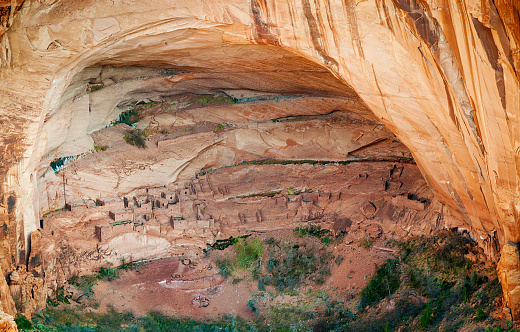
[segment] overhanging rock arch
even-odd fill
[[[52,111],[67,82],[66,72],[72,73],[89,52],[83,49],[99,49],[121,36],[139,33],[141,27],[153,28],[156,21],[175,25],[173,17],[186,28],[223,27],[225,43],[256,43],[277,46],[323,65],[354,89],[371,109],[411,150],[418,164],[433,190],[472,231],[480,243],[493,242],[496,237],[503,244],[519,242],[518,217],[518,162],[516,154],[518,142],[518,107],[520,103],[518,76],[518,33],[514,20],[507,20],[518,8],[501,1],[497,4],[445,1],[441,9],[410,1],[333,1],[327,2],[303,0],[284,4],[266,1],[252,1],[248,5],[237,1],[215,4],[209,1],[201,1],[188,7],[181,1],[132,4],[115,8],[102,1],[94,2],[111,13],[98,18],[95,12],[84,11],[90,4],[82,4],[81,8],[62,2],[51,4],[27,1],[13,26],[3,38],[5,50],[0,71],[7,84],[2,90],[4,101],[11,94],[16,103],[24,105],[21,119],[9,114],[10,122],[27,121],[23,129],[15,129],[3,134],[5,149],[17,157],[3,161],[12,181],[4,180],[4,193],[14,193],[18,197],[15,212],[6,210],[2,217],[8,225],[25,225],[17,233],[26,235],[9,239],[15,243],[28,235],[33,227],[32,216],[35,185],[30,177],[42,152],[35,142],[47,108]],[[519,269],[516,251],[507,250],[509,262],[503,264],[501,276],[509,306],[520,302],[512,295],[517,284],[508,274]],[[8,142],[8,135],[26,139],[24,144]],[[34,85],[33,91],[15,90],[29,82]],[[52,18],[63,21],[63,26],[55,32]],[[148,5],[151,11],[144,16],[139,9]],[[519,320],[517,309],[513,308],[514,320]]]

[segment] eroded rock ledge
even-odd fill
[[[349,111],[355,108],[369,110],[408,147],[433,192],[467,228],[492,258],[498,259],[498,245],[520,241],[518,217],[518,133],[520,42],[519,3],[515,1],[392,1],[301,1],[286,3],[263,1],[203,1],[187,3],[183,1],[133,1],[109,2],[99,1],[26,1],[0,42],[0,98],[1,144],[0,175],[2,179],[0,219],[2,223],[1,269],[5,273],[28,263],[30,235],[38,228],[42,194],[38,183],[53,158],[81,154],[94,146],[89,135],[115,119],[119,112],[117,108],[133,99],[168,95],[165,91],[211,93],[216,91],[245,89],[282,94],[313,94],[351,99]],[[145,76],[143,85],[124,80],[137,68],[178,71],[181,75]],[[85,93],[86,83],[120,86],[99,100],[103,90]],[[502,278],[506,300],[510,306],[516,306],[512,290],[513,280]],[[107,81],[102,68],[120,68],[126,75],[115,75]],[[501,273],[516,273],[518,267],[503,260]],[[502,260],[518,259],[506,245]],[[10,299],[1,302],[5,312],[13,313]],[[514,322],[520,321],[517,311],[512,310]]]

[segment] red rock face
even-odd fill
[[[93,145],[86,136],[113,120],[117,104],[129,101],[116,91],[125,91],[134,96],[159,95],[166,89],[184,91],[245,88],[279,93],[297,91],[341,94],[360,101],[408,147],[432,190],[470,230],[491,257],[499,258],[498,248],[506,243],[520,241],[518,171],[520,88],[519,84],[520,44],[519,2],[512,0],[486,2],[474,0],[415,1],[411,0],[329,1],[302,1],[287,3],[256,1],[245,3],[241,1],[145,1],[113,3],[101,1],[26,2],[0,41],[0,117],[2,125],[0,144],[4,152],[0,161],[3,199],[0,219],[6,230],[2,252],[2,270],[12,270],[27,253],[24,244],[38,223],[40,189],[37,183],[52,159],[86,151]],[[141,90],[131,86],[125,75],[113,75],[110,82],[101,77],[99,68],[126,68],[128,74],[134,66],[178,70],[184,76],[151,81]],[[94,95],[80,93],[86,84],[102,81],[105,86],[126,83],[99,102]],[[517,251],[508,250],[502,270],[517,271]],[[506,299],[513,308],[516,304],[516,296],[510,296],[512,281],[502,277]],[[520,319],[518,310],[511,308],[515,323]],[[324,68],[338,79],[324,78]]]

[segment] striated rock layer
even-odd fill
[[[25,263],[30,254],[29,236],[39,226],[39,179],[52,159],[83,153],[94,146],[86,135],[102,128],[117,116],[117,108],[138,96],[165,96],[167,91],[210,91],[230,89],[245,89],[279,93],[303,92],[348,97],[371,110],[411,151],[423,175],[438,198],[464,223],[492,259],[498,259],[500,245],[520,242],[519,219],[519,138],[520,2],[513,0],[488,1],[466,0],[368,0],[222,1],[158,0],[154,1],[106,0],[75,1],[27,0],[0,41],[0,122],[1,227],[0,268],[4,274]],[[520,322],[520,305],[516,291],[520,266],[518,250],[504,249],[499,269],[506,299],[516,323]],[[161,79],[148,74],[135,75],[143,84],[127,79],[135,68],[155,68],[166,71]],[[103,86],[120,86],[101,103],[92,92],[96,84]],[[14,313],[9,301],[2,301],[2,310]],[[107,71],[117,73],[107,79]]]

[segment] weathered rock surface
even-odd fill
[[[17,326],[12,315],[7,314],[0,310],[0,330],[4,332],[17,332],[18,330]]]
[[[2,271],[14,271],[29,255],[29,234],[38,228],[40,179],[52,158],[81,154],[94,146],[89,135],[117,117],[119,106],[133,100],[197,91],[203,93],[225,90],[253,90],[278,93],[314,93],[347,96],[353,100],[353,107],[369,109],[408,147],[432,190],[468,228],[492,257],[501,243],[520,242],[518,152],[519,146],[520,72],[520,3],[514,0],[486,1],[427,0],[313,1],[280,2],[276,1],[116,1],[25,1],[17,16],[10,10],[7,25],[2,11],[2,25],[9,28],[0,41],[0,107],[1,189],[0,228],[2,243],[0,257]],[[512,307],[515,300],[507,278],[502,278],[506,298]],[[519,266],[504,262],[501,270],[520,274]],[[150,68],[167,71],[152,78]],[[518,254],[505,248],[502,259]],[[512,310],[515,323],[520,321],[517,311]],[[105,87],[93,92],[92,84]]]

